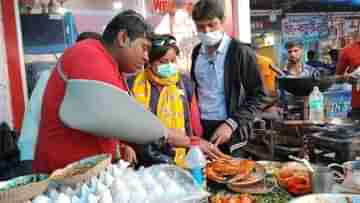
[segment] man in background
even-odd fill
[[[256,55],[257,61],[257,65],[258,63],[259,68],[263,81],[264,88],[267,93],[271,95],[276,95],[276,87],[275,83],[276,81],[276,77],[277,73],[275,72],[273,67],[275,67],[274,62],[268,57],[258,54]]]
[[[331,73],[330,69],[328,69],[328,66],[320,61],[319,59],[318,61],[318,54],[317,52],[313,50],[309,50],[307,53],[307,59],[308,59],[306,63],[307,65],[311,66],[315,69],[320,72],[321,75],[330,75]]]
[[[336,74],[340,75],[344,75],[348,74],[350,77],[355,71],[359,71],[360,61],[360,37],[358,37],[356,41],[341,50],[339,60],[336,67]],[[358,88],[358,85],[353,85],[352,96],[352,117],[355,119],[360,119],[360,88]],[[359,80],[358,74],[356,74],[356,78],[353,79],[358,80]]]
[[[287,48],[288,58],[287,63],[283,70],[288,75],[302,77],[312,77],[314,73],[317,70],[311,66],[307,64],[303,63],[303,45],[301,42],[289,41],[285,46],[286,50]]]
[[[336,74],[336,66],[338,62],[339,54],[339,50],[335,49],[331,49],[328,53],[330,57],[331,61],[330,64],[327,64],[327,67],[330,72],[331,76],[332,75]]]
[[[78,42],[88,39],[102,40],[102,36],[98,33],[94,32],[84,32],[80,33],[76,40],[76,42]]]

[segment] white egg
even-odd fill
[[[122,189],[127,188],[126,184],[122,181],[118,179],[114,181],[110,188],[110,189],[113,194],[121,192]]]
[[[93,194],[89,194],[87,201],[87,203],[98,203],[99,199],[99,197],[98,196]]]
[[[80,195],[83,184],[84,183],[77,183],[73,190],[74,190],[75,195],[76,194],[79,194]]]
[[[70,197],[74,195],[75,194],[74,190],[70,187],[68,187],[64,186],[60,188],[60,192],[64,193],[65,194]]]
[[[118,167],[114,167],[113,170],[112,174],[114,178],[118,178],[121,177],[124,171],[124,169],[119,169]]]
[[[96,191],[97,184],[98,180],[97,177],[92,177],[89,184],[89,188],[91,193],[95,193]]]
[[[147,188],[147,190],[149,194],[149,199],[154,201],[155,202],[159,202],[159,200],[162,200],[163,195],[164,197],[165,192],[164,188],[159,184],[156,183],[152,185],[149,185],[150,188]]]
[[[82,200],[83,199],[85,198],[83,197],[87,197],[90,193],[90,190],[88,186],[86,185],[88,184],[84,184],[81,189],[81,195],[80,195]]]
[[[100,195],[107,189],[106,186],[99,181],[98,181],[95,194],[98,195]]]
[[[141,178],[146,185],[151,185],[156,184],[156,181],[152,175],[148,173],[146,173],[141,177],[143,178]]]
[[[171,181],[168,186],[167,188],[166,186],[166,194],[169,194],[169,198],[170,196],[171,200],[175,200],[174,201],[178,199],[179,198],[183,197],[186,193],[183,188],[180,187],[175,181]]]
[[[147,198],[147,192],[142,184],[137,184],[134,182],[130,182],[129,185],[129,189],[131,192],[131,198],[130,202],[133,203],[144,203]]]
[[[145,169],[142,165],[136,172],[139,176],[143,176],[144,175],[146,170]]]
[[[130,195],[131,195],[129,190],[127,186],[123,181],[119,180],[115,180],[112,185],[110,191],[111,189],[112,198],[113,196],[113,201],[117,203],[128,203],[130,200]]]
[[[72,203],[85,203],[87,202],[79,198],[75,195],[73,197],[72,195],[71,202]]]
[[[162,180],[164,178],[168,178],[168,174],[167,176],[166,172],[162,171],[160,171],[154,176],[160,180]]]
[[[112,196],[109,189],[106,189],[100,196],[100,198],[98,203],[111,203],[113,202],[112,197]]]
[[[60,193],[57,198],[53,200],[53,203],[71,203],[71,199],[66,195],[62,193]]]
[[[59,194],[56,189],[53,188],[49,190],[48,195],[50,199],[56,199],[57,198]]]
[[[107,168],[108,173],[109,171],[111,175],[114,175],[114,171],[118,168],[117,165],[113,164],[111,165]]]
[[[42,195],[37,196],[32,202],[35,203],[51,203],[51,199],[46,196]]]
[[[108,168],[107,166],[105,170],[111,172],[112,172],[113,168],[113,164],[109,165]]]
[[[104,184],[108,187],[112,186],[111,185],[114,180],[113,176],[108,172],[107,171],[105,175]]]
[[[165,188],[169,187],[168,186],[172,181],[172,180],[165,172],[161,171],[160,172],[155,178],[155,181],[159,183]]]
[[[99,176],[99,182],[100,180],[103,184],[105,181],[105,177],[106,171],[102,171]]]
[[[119,168],[122,169],[120,168],[124,169],[129,167],[130,165],[130,163],[126,161],[122,160],[120,160],[117,165],[118,165]]]
[[[132,189],[131,195],[131,199],[130,202],[135,203],[144,203],[147,199],[147,193],[145,189],[140,187],[136,189]]]
[[[81,196],[75,195],[72,197],[77,197],[80,201],[80,203],[87,203],[88,202],[88,198],[91,194],[91,193],[87,196]]]

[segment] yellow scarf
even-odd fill
[[[150,111],[151,89],[152,91],[151,83],[163,86],[162,90],[161,90],[157,104],[156,115],[163,123],[167,128],[178,129],[185,130],[185,124],[184,107],[180,91],[175,84],[180,80],[180,76],[181,75],[177,74],[169,78],[161,78],[155,75],[151,70],[147,68],[136,76],[133,86],[132,91],[136,100],[145,106]]]

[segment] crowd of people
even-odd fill
[[[280,74],[303,77],[311,76],[318,71],[319,63],[313,60],[314,53],[309,52],[307,64],[302,61],[303,49],[301,43],[289,42],[286,47],[288,51],[288,63],[282,70],[277,68],[271,60],[258,54],[249,46],[228,35],[224,30],[224,7],[216,0],[200,0],[193,7],[192,16],[201,43],[195,46],[192,53],[192,64],[190,74],[181,74],[175,62],[180,51],[175,37],[169,34],[157,35],[141,15],[131,10],[124,11],[114,17],[106,27],[102,35],[91,33],[81,34],[75,45],[67,49],[57,63],[57,67],[61,67],[62,73],[56,68],[41,77],[30,100],[19,143],[23,160],[32,160],[32,171],[38,173],[49,173],[70,163],[96,154],[109,153],[113,155],[113,159],[124,159],[142,165],[148,165],[162,163],[172,163],[177,150],[189,148],[191,136],[200,136],[200,148],[210,159],[227,156],[244,157],[244,148],[252,132],[252,127],[256,117],[264,110],[279,111],[268,106],[269,98],[277,97],[276,76]],[[114,86],[126,92],[147,110],[153,113],[166,128],[164,138],[145,144],[139,145],[122,141],[120,135],[107,135],[93,134],[74,129],[64,124],[59,115],[60,107],[65,95],[66,85],[62,75],[72,79],[95,80]],[[338,74],[354,70],[358,65],[357,58],[353,57],[359,44],[344,50],[337,67]],[[332,56],[337,60],[337,53],[331,52]],[[327,69],[334,71],[334,63]],[[354,108],[360,105],[354,101]],[[133,119],[129,116],[122,119]],[[153,126],[145,126],[151,130]],[[107,108],[105,105],[98,108]]]

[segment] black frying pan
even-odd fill
[[[334,82],[334,80],[328,79],[315,79],[311,77],[292,77],[282,76],[277,78],[278,82],[279,88],[287,91],[296,96],[309,96],[315,86],[319,87],[320,91],[326,91]]]

